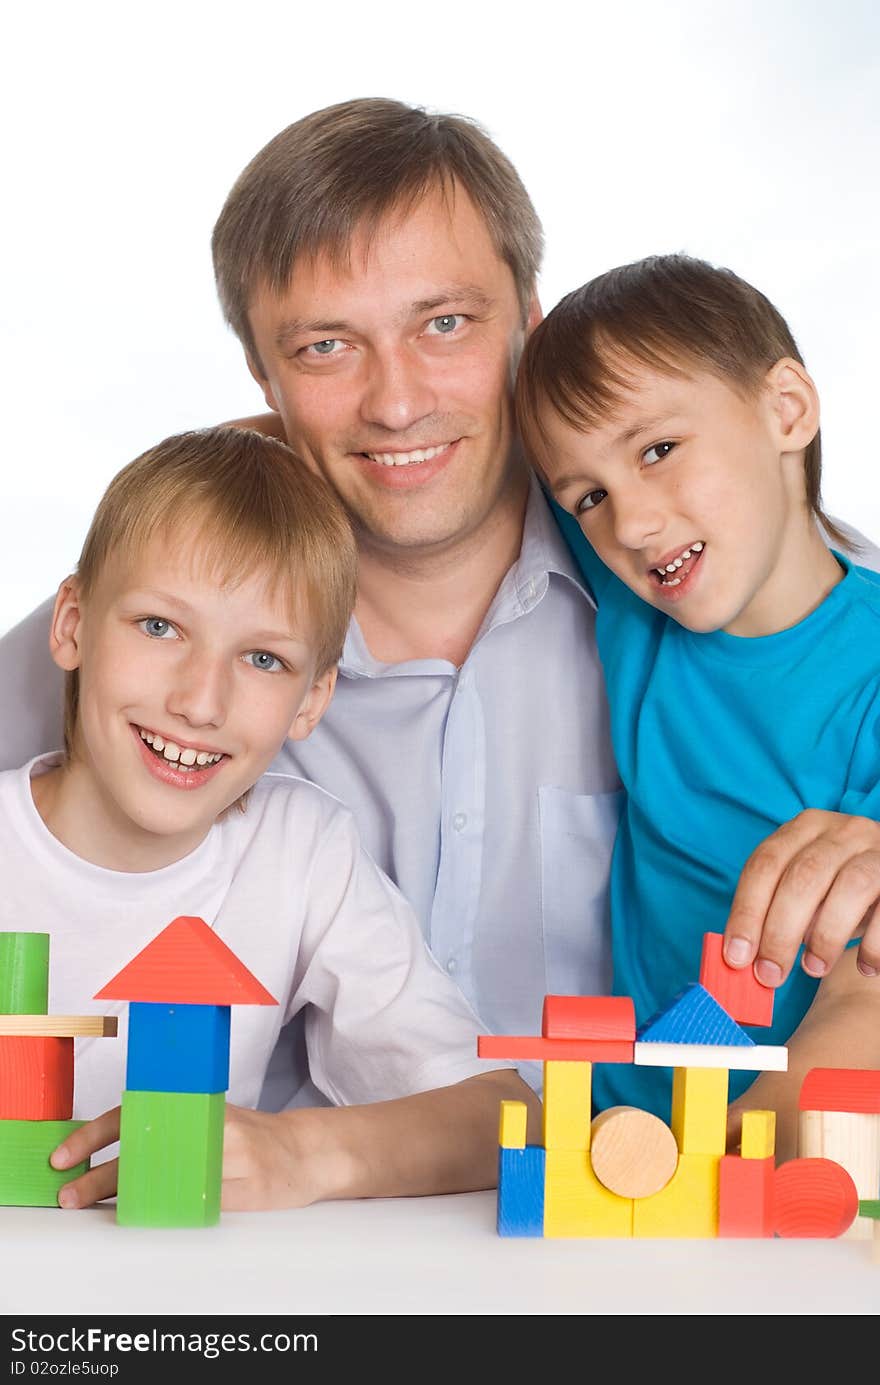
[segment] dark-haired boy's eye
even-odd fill
[[[597,489],[586,494],[577,504],[575,510],[576,515],[582,514],[597,507],[608,493],[603,490]]]
[[[643,454],[643,459],[648,465],[652,465],[669,455],[676,444],[668,441],[664,441],[647,448]],[[652,453],[657,455],[652,457]]]

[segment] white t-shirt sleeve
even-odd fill
[[[356,1104],[409,1095],[453,1083],[507,1064],[477,1058],[477,1036],[488,1032],[457,987],[435,961],[425,945],[415,915],[406,900],[361,847],[351,814],[340,812],[323,836],[311,864],[307,906],[297,968],[296,1005],[306,1004],[306,1037],[312,1081],[336,1104]]]
[[[54,594],[4,635],[0,641],[0,770],[17,768],[45,750],[47,746],[61,746],[63,737],[63,674],[50,658],[48,638],[50,621],[54,605]]]

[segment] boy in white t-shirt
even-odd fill
[[[496,1181],[498,1100],[525,1099],[536,1121],[539,1103],[511,1066],[489,1071],[476,1054],[479,1019],[427,951],[408,903],[359,846],[352,816],[337,800],[307,781],[265,773],[286,738],[306,738],[328,706],[355,597],[356,553],[348,522],[330,490],[283,445],[256,433],[219,427],[169,438],[125,467],[110,484],[96,512],[75,574],[60,583],[49,637],[54,660],[67,672],[65,747],[0,776],[0,857],[4,878],[0,930],[31,928],[51,934],[50,1009],[56,1013],[113,1010],[94,993],[178,915],[203,917],[280,1003],[233,1010],[222,1202],[224,1210],[295,1206],[329,1198],[428,1194],[491,1187]],[[60,1191],[61,1206],[84,1206],[115,1193],[120,1097],[125,1084],[127,1006],[121,1005],[117,1040],[78,1040],[74,1115],[87,1121],[51,1157],[57,1169],[97,1154],[99,1162]],[[254,1110],[280,1027],[305,1006],[311,1078],[335,1105],[271,1113]]]

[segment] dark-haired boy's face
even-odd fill
[[[290,288],[280,296],[264,290],[251,307],[250,318],[260,363],[255,370],[270,405],[281,413],[289,443],[331,483],[354,521],[361,545],[398,552],[438,551],[477,532],[493,515],[516,469],[523,476],[522,462],[513,452],[512,378],[524,339],[522,316],[511,269],[497,254],[483,219],[465,192],[458,190],[451,205],[437,192],[427,194],[408,215],[383,221],[369,246],[358,236],[351,245],[350,268],[336,267],[324,257],[296,264]]]
[[[544,472],[558,502],[579,520],[582,530],[606,565],[640,597],[696,632],[722,630],[749,637],[779,630],[805,614],[800,595],[814,579],[816,531],[805,500],[802,447],[784,451],[782,395],[763,389],[750,398],[710,373],[670,375],[633,364],[629,383],[612,418],[586,432],[577,431],[545,405],[541,421],[545,441]]]

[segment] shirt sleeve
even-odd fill
[[[415,914],[403,896],[361,847],[352,815],[342,811],[326,831],[312,865],[305,925],[302,934],[296,1008],[306,1005],[306,1038],[312,1082],[335,1104],[358,1104],[405,1096],[456,1082],[510,1064],[477,1057],[477,1036],[489,1031],[426,948]]]
[[[548,496],[552,512],[561,532],[585,582],[597,605],[601,605],[602,600],[619,580],[614,575],[598,557],[575,518]]]
[[[50,748],[60,748],[63,741],[63,674],[52,661],[49,651],[49,627],[54,605],[54,595],[0,638],[0,770],[16,768]]]

